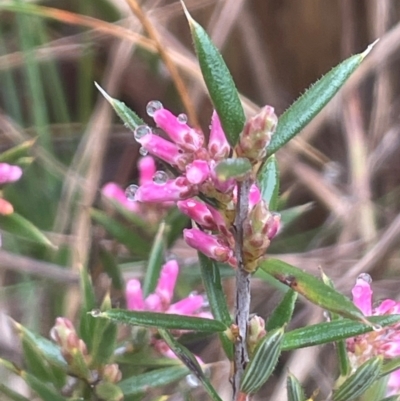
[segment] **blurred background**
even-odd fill
[[[187,113],[191,126],[199,126],[207,133],[212,110],[192,48],[189,29],[179,1],[141,1],[139,12],[132,7],[133,2],[122,0],[0,0],[0,150],[4,151],[29,139],[36,139],[30,153],[34,160],[25,168],[22,180],[2,190],[3,196],[13,204],[17,213],[34,223],[58,248],[54,250],[17,235],[13,230],[3,229],[0,256],[0,320],[6,314],[46,336],[56,317],[62,315],[74,319],[79,309],[78,279],[80,266],[88,266],[100,295],[106,286],[101,252],[104,246],[121,266],[124,277],[141,276],[144,257],[121,255],[104,228],[91,219],[91,207],[105,208],[100,203],[100,188],[110,180],[124,187],[138,180],[139,146],[94,86],[96,81],[113,97],[121,100],[150,124],[145,112],[147,101],[158,100],[175,113]],[[317,275],[320,267],[335,281],[338,289],[349,295],[356,277],[364,271],[372,276],[376,300],[397,297],[399,285],[400,193],[400,78],[400,2],[393,0],[280,0],[187,0],[186,4],[193,17],[204,26],[223,55],[240,92],[247,116],[255,114],[260,106],[271,104],[279,116],[307,87],[347,57],[363,51],[376,39],[380,39],[371,53],[340,92],[299,136],[277,154],[281,177],[282,208],[292,208],[293,218],[274,242],[270,252],[290,263]],[[268,399],[284,399],[284,374],[287,368],[312,390],[319,386],[329,388],[334,368],[328,363],[318,364],[328,350],[322,348],[301,350],[283,359],[273,380],[274,392]],[[278,300],[262,279],[253,280],[253,310],[265,317]],[[0,355],[18,362],[22,358],[18,342],[5,324],[1,324]],[[300,301],[294,325],[302,325],[321,321],[322,311]],[[178,256],[183,267],[192,263],[196,255],[178,239],[171,242],[171,252]],[[201,291],[199,278],[193,269],[183,269],[179,289],[184,295],[194,286]],[[216,342],[199,343],[196,350],[209,362],[215,362]],[[113,292],[116,302],[123,302],[121,287]],[[227,293],[232,294],[232,284],[228,277],[226,284]],[[184,88],[177,87],[177,80],[183,80]],[[217,377],[217,383],[224,383],[225,378]]]

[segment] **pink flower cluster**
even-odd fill
[[[277,118],[270,106],[264,107],[259,114],[247,122],[236,147],[232,149],[227,140],[216,111],[212,115],[209,138],[207,145],[203,133],[187,125],[185,115],[176,116],[164,108],[160,102],[152,101],[147,106],[147,112],[154,120],[158,128],[165,132],[170,140],[165,139],[157,134],[155,130],[146,125],[138,126],[133,134],[142,147],[142,151],[147,152],[169,164],[180,175],[170,179],[165,172],[162,180],[156,178],[164,172],[156,172],[153,180],[142,183],[135,192],[134,200],[145,203],[176,202],[179,209],[197,223],[198,227],[184,230],[184,238],[189,245],[217,261],[228,263],[233,267],[237,266],[234,250],[233,224],[235,217],[236,193],[236,182],[234,178],[223,179],[217,175],[215,169],[218,163],[234,154],[247,158],[254,166],[265,157],[265,151],[277,122]],[[249,271],[255,270],[259,259],[265,252],[272,238],[278,230],[280,221],[279,215],[270,212],[267,205],[261,198],[259,189],[253,184],[250,195],[249,214],[244,226],[246,240],[244,245],[245,265]],[[201,195],[207,198],[214,199],[219,208],[213,207],[194,196]]]
[[[375,356],[381,355],[388,359],[400,356],[400,324],[396,324],[352,338],[347,340],[347,347],[350,361],[354,370],[367,360]],[[386,299],[373,309],[372,304],[372,300],[371,277],[367,274],[361,274],[358,278],[352,292],[354,304],[367,316],[385,315],[392,314],[400,314],[400,303],[390,299]],[[400,369],[390,375],[388,383],[387,395],[391,395],[400,392]]]
[[[165,213],[171,206],[171,202],[164,202],[157,205],[151,204],[142,204],[137,202],[133,202],[129,195],[131,187],[135,188],[136,186],[131,186],[126,190],[122,189],[119,185],[113,182],[109,182],[104,185],[101,191],[102,195],[109,199],[113,200],[117,202],[128,210],[138,215],[148,222],[149,222],[150,227],[152,222],[158,222],[165,214]],[[153,178],[156,173],[156,164],[154,158],[150,156],[147,156],[140,159],[138,164],[139,178],[139,184],[143,185],[150,182],[153,182]]]
[[[11,165],[7,163],[0,163],[0,185],[10,183],[17,181],[21,178],[22,174],[22,170],[19,166]],[[8,215],[13,213],[14,209],[12,205],[6,200],[4,198],[0,198],[0,215]]]
[[[148,311],[208,318],[212,318],[211,314],[203,310],[207,302],[203,295],[193,294],[175,303],[171,303],[173,298],[177,278],[179,271],[179,266],[176,260],[171,260],[163,265],[155,291],[144,299],[140,281],[135,279],[129,280],[126,286],[126,295],[127,309],[137,311]],[[153,344],[156,349],[164,355],[176,359],[175,355],[163,341],[153,339]]]

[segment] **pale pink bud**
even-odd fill
[[[167,311],[167,313],[177,314],[184,315],[192,315],[201,308],[204,302],[203,296],[199,295],[194,295],[183,299],[174,304],[171,305]]]
[[[228,157],[231,149],[221,125],[219,117],[216,111],[214,111],[212,116],[211,123],[210,135],[208,145],[208,150],[211,157],[213,159],[216,161],[219,161]]]
[[[161,312],[163,308],[162,307],[162,302],[160,296],[154,293],[152,294],[150,294],[145,300],[145,304],[146,310],[156,312]]]
[[[184,238],[188,245],[198,250],[207,256],[218,261],[223,262],[227,262],[231,258],[233,253],[231,249],[226,245],[221,243],[218,238],[214,235],[207,234],[197,229],[184,229],[183,234]]]
[[[102,187],[101,193],[107,198],[115,200],[127,209],[133,212],[137,212],[140,210],[140,206],[135,202],[129,201],[126,197],[125,191],[117,184],[113,182],[109,182]]]
[[[255,346],[256,346],[260,339],[266,335],[265,325],[265,321],[261,317],[257,315],[253,315],[250,319],[248,327],[248,334],[247,343],[251,350],[254,350]]]
[[[6,200],[2,198],[0,198],[0,215],[8,215],[13,213],[14,211],[14,209],[11,203]]]
[[[261,201],[261,193],[259,189],[256,184],[252,184],[249,191],[249,210],[250,210],[257,204]]]
[[[188,159],[188,155],[182,154],[182,153],[176,144],[169,141],[157,135],[149,133],[137,140],[142,146],[145,149],[152,155],[164,161],[173,166],[178,166],[181,170],[187,163]]]
[[[142,158],[141,158],[138,163],[139,177],[139,184],[142,185],[153,180],[153,177],[156,171],[156,167],[155,160],[150,156],[146,156]]]
[[[209,176],[210,175],[210,171],[208,163],[204,160],[194,160],[190,165],[186,166],[186,177],[190,183],[197,185],[203,183]]]
[[[270,220],[268,229],[267,234],[268,239],[272,239],[276,236],[279,231],[281,224],[281,215],[278,213],[272,213],[271,216],[272,217]]]
[[[102,379],[108,382],[115,383],[119,382],[122,378],[122,374],[119,368],[118,364],[113,363],[115,364],[108,364],[103,367],[102,374]]]
[[[7,163],[0,163],[0,184],[10,183],[19,180],[22,175],[22,170],[19,166],[11,165]]]
[[[189,152],[193,152],[201,148],[204,142],[204,135],[191,128],[185,123],[181,121],[174,115],[169,111],[163,108],[162,108],[155,111],[153,117],[158,127],[164,130],[175,143],[180,147],[185,150]]]
[[[198,191],[193,185],[189,183],[185,177],[179,177],[171,180],[169,180],[165,183],[159,184],[152,182],[147,183],[139,187],[135,195],[135,199],[140,202],[155,202],[176,201],[188,198],[188,197],[196,195]]]
[[[176,260],[171,260],[164,264],[161,270],[160,275],[157,286],[155,291],[162,301],[164,305],[169,305],[173,297],[174,290],[177,278],[179,272],[179,268],[178,264]]]
[[[368,282],[361,277],[357,279],[356,284],[352,290],[353,299],[353,303],[362,311],[365,316],[370,316],[372,312],[372,295],[373,293],[369,282]]]
[[[143,293],[141,288],[141,284],[137,279],[132,279],[127,282],[125,293],[127,305],[127,310],[134,310],[141,311],[145,309],[145,306],[143,297]]]

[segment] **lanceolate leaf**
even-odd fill
[[[241,392],[248,394],[254,394],[266,381],[273,371],[279,358],[284,331],[282,327],[271,331],[263,338],[259,342],[250,361],[247,365],[243,376],[240,388]]]
[[[211,399],[215,401],[222,401],[208,379],[203,372],[198,362],[192,353],[185,347],[173,338],[173,336],[167,331],[159,328],[159,332],[161,336],[167,344],[173,351],[176,355],[193,373],[203,385]]]
[[[282,348],[285,351],[337,341],[373,331],[373,327],[350,319],[343,319],[330,322],[326,322],[297,329],[285,333]],[[369,318],[370,322],[377,326],[386,326],[400,323],[400,315],[384,315],[382,316],[373,316]]]
[[[281,302],[275,309],[269,318],[266,327],[267,331],[281,327],[290,322],[294,309],[297,298],[297,294],[294,290],[289,289],[285,294]]]
[[[130,311],[119,309],[112,309],[103,312],[99,311],[92,311],[92,316],[109,319],[124,324],[170,329],[189,330],[207,332],[221,332],[227,329],[227,326],[216,320],[196,317],[171,314],[158,313],[148,312]]]
[[[349,318],[361,321],[368,323],[368,321],[357,307],[346,297],[324,283],[315,277],[305,272],[282,261],[274,259],[270,259],[262,262],[260,266],[263,270],[305,297],[313,303],[327,310]]]
[[[287,379],[287,395],[288,401],[306,401],[306,398],[303,390],[300,383],[295,376],[294,376],[290,373],[289,372]]]
[[[337,66],[315,83],[299,98],[292,105],[289,109],[280,116],[276,130],[268,147],[268,155],[272,155],[302,130],[322,109],[333,97],[356,69],[371,50],[374,44],[371,44],[363,53],[352,56]]]
[[[277,210],[278,202],[279,189],[280,185],[279,176],[279,172],[277,163],[276,159],[274,155],[270,156],[262,167],[257,176],[258,181],[260,188],[262,199],[269,205],[269,209],[274,211]]]
[[[183,7],[190,26],[195,48],[204,80],[208,89],[213,104],[219,116],[224,131],[231,146],[234,147],[237,142],[244,125],[245,117],[238,93],[230,73],[221,55],[205,31],[191,16],[182,2]]]
[[[148,391],[150,389],[166,385],[181,379],[190,373],[190,370],[185,366],[175,366],[167,368],[154,370],[143,374],[133,376],[122,381],[118,384],[125,396],[130,396]]]
[[[19,394],[13,390],[5,386],[4,384],[0,383],[0,394],[2,393],[8,397],[7,399],[9,399],[13,401],[30,401],[29,399]]]
[[[99,85],[95,81],[95,85],[97,88],[114,109],[118,115],[123,121],[127,127],[133,131],[139,126],[145,124],[143,120],[135,113],[130,109],[122,102],[109,96],[105,90]]]

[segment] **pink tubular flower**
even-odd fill
[[[216,111],[214,111],[212,117],[211,121],[210,134],[208,145],[208,150],[210,155],[215,161],[219,161],[224,159],[228,157],[231,149],[221,125],[219,117]]]
[[[347,340],[347,348],[351,364],[354,370],[367,360],[375,356],[381,355],[388,359],[400,356],[400,323],[394,325],[385,327],[378,331],[373,331]],[[391,314],[398,314],[400,311],[400,303],[389,299],[384,300],[378,307],[372,309],[372,300],[371,277],[367,274],[360,274],[352,291],[354,304],[367,316]],[[387,395],[392,395],[400,392],[400,369],[390,374],[387,390]]]
[[[210,173],[210,171],[208,163],[204,160],[196,160],[191,163],[192,164],[186,166],[186,177],[189,182],[197,185],[202,183],[209,177]]]
[[[119,203],[127,209],[133,212],[139,212],[140,207],[137,203],[129,201],[126,197],[125,191],[117,184],[113,182],[109,182],[103,186],[101,192],[106,198],[113,199]]]
[[[139,181],[140,185],[142,185],[153,180],[153,177],[156,172],[156,166],[154,158],[150,156],[146,156],[142,158],[141,158],[138,163],[139,175]]]
[[[167,304],[169,305],[173,297],[174,290],[177,278],[179,272],[179,268],[178,264],[176,260],[169,260],[163,267],[160,273],[158,284],[155,291],[162,301],[163,304]]]
[[[21,178],[22,174],[22,170],[19,166],[11,165],[7,163],[0,163],[0,184],[4,184],[13,182],[17,181]]]
[[[139,311],[144,310],[145,306],[140,282],[135,279],[133,279],[128,281],[126,288],[126,292],[127,308],[130,310],[137,310]]]

